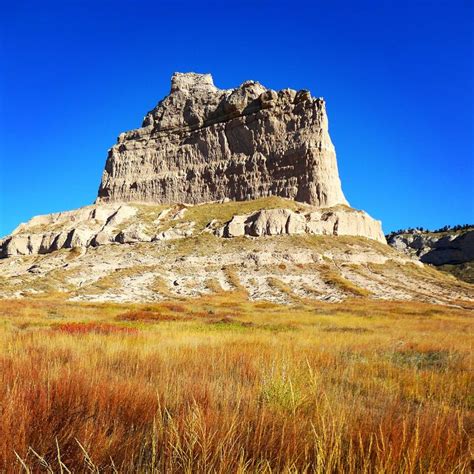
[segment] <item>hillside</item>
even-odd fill
[[[472,300],[472,287],[401,254],[381,241],[365,235],[378,236],[377,223],[364,213],[344,206],[325,210],[290,200],[274,197],[254,201],[214,203],[192,206],[157,206],[130,203],[124,206],[99,205],[65,213],[37,217],[19,227],[12,236],[1,244],[6,252],[18,252],[14,255],[0,260],[0,297],[38,296],[59,293],[68,299],[86,301],[146,302],[240,290],[251,300],[266,300],[286,303],[307,298],[326,301],[338,301],[352,296],[436,302],[442,303]]]
[[[434,265],[437,269],[454,275],[458,278],[470,283],[474,283],[474,226],[464,225],[466,226],[456,226],[452,228],[448,226],[434,231],[414,229],[397,231],[387,235],[387,243],[396,249],[419,260],[424,263]]]

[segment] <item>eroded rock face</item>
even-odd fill
[[[235,215],[226,222],[213,218],[222,212],[221,207],[226,204],[213,203],[206,222],[197,227],[191,216],[199,214],[200,206],[189,206],[175,205],[165,209],[159,206],[108,203],[90,206],[72,211],[35,217],[25,224],[21,224],[10,236],[0,240],[0,258],[50,253],[61,249],[97,247],[114,244],[154,243],[160,241],[186,238],[203,233],[211,233],[218,237],[234,237],[245,236],[258,238],[267,236],[307,234],[326,235],[348,235],[365,237],[385,243],[380,221],[374,220],[364,212],[355,210],[345,206],[327,209],[301,204],[303,211],[295,211],[285,208],[262,209],[245,215]]]
[[[453,264],[455,265],[474,261],[474,230],[465,231],[441,234],[420,232],[411,234],[394,234],[389,237],[388,242],[391,246],[411,256],[419,258],[422,262],[436,265]]]
[[[72,211],[36,217],[0,241],[0,258],[50,253],[61,249],[98,247],[114,244],[150,243],[187,238],[205,232],[221,237],[291,235],[306,234],[361,236],[385,242],[380,223],[363,212],[349,208],[341,189],[334,148],[330,140],[324,100],[311,97],[308,91],[282,90],[278,92],[267,89],[257,82],[249,81],[234,89],[222,90],[215,87],[210,74],[176,74],[172,76],[171,92],[145,117],[142,128],[121,134],[109,153],[96,204]],[[233,202],[231,215],[226,207],[227,201],[254,201],[244,215],[237,215]],[[196,209],[202,202],[214,207],[203,217]],[[278,200],[277,206],[268,202]]]
[[[247,215],[236,215],[222,227],[216,230],[216,235],[227,237],[237,237],[246,235],[254,237],[281,235],[313,234],[320,235],[343,235],[367,237],[386,244],[380,221],[375,220],[364,212],[342,207],[332,210],[313,211],[305,213],[295,212],[288,209],[275,209],[263,210]]]
[[[97,206],[88,206],[76,210],[45,215],[37,216],[33,218],[27,223],[19,225],[11,235],[0,240],[0,258],[5,258],[15,256],[50,253],[65,248],[84,248],[112,243],[122,235],[120,227],[123,223],[128,221],[136,214],[137,209],[131,206],[118,204],[106,204]],[[126,228],[127,236],[133,233],[133,228]]]
[[[172,76],[171,92],[145,118],[141,128],[120,134],[116,145],[110,149],[98,194],[97,202],[134,201],[164,203],[200,203],[226,199],[245,200],[274,195],[325,207],[347,203],[342,191],[337,167],[335,151],[328,132],[328,124],[324,100],[312,97],[308,91],[282,90],[278,92],[267,89],[257,82],[249,81],[234,89],[222,90],[215,87],[209,74],[176,74]]]

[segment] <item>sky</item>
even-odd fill
[[[0,33],[0,237],[9,233],[19,224],[36,215],[81,207],[94,201],[109,148],[121,132],[139,127],[145,114],[169,92],[173,71],[211,73],[218,88],[232,88],[251,78],[272,89],[309,89],[314,96],[326,98],[331,136],[336,148],[343,189],[351,205],[382,220],[384,231],[416,226],[435,228],[448,224],[474,223],[473,66],[473,42],[474,3],[470,0],[389,0],[246,1],[73,0],[1,1]]]

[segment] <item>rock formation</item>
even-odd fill
[[[249,81],[234,89],[222,90],[214,86],[211,74],[177,73],[172,76],[171,91],[145,118],[141,128],[120,134],[116,145],[110,149],[98,194],[97,202],[111,202],[198,203],[221,200],[226,198],[239,201],[274,195],[320,206],[330,206],[347,203],[341,189],[334,147],[329,136],[325,102],[320,98],[312,98],[307,90],[295,91],[287,88],[278,92],[267,89],[257,82]]]
[[[380,222],[373,219],[364,212],[342,207],[331,210],[309,210],[305,212],[295,212],[288,209],[266,209],[257,211],[249,215],[236,215],[215,233],[220,236],[229,237],[249,236],[256,237],[278,235],[295,235],[302,234],[325,235],[345,235],[370,237],[375,240],[385,243],[385,238],[382,232]]]
[[[330,209],[324,209],[302,204],[302,210],[294,211],[286,207],[266,209],[263,201],[260,210],[244,215],[234,215],[231,219],[224,221],[214,218],[214,214],[220,216],[227,203],[214,203],[209,207],[204,225],[197,227],[192,214],[200,213],[200,205],[189,206],[176,205],[169,207],[146,205],[111,203],[98,204],[70,211],[35,217],[25,224],[21,224],[11,235],[0,241],[0,258],[25,255],[46,254],[62,249],[96,247],[111,244],[125,244],[171,240],[194,236],[204,233],[211,233],[217,237],[228,238],[244,236],[259,237],[278,235],[296,235],[300,234],[365,237],[385,243],[380,221],[376,221],[364,212],[355,210],[343,205]],[[279,204],[290,207],[290,201],[274,198]],[[254,207],[260,207],[257,200]]]
[[[111,244],[153,243],[210,233],[219,238],[254,237],[303,234],[364,237],[386,243],[380,223],[363,212],[349,208],[341,189],[334,148],[330,140],[324,100],[312,98],[309,92],[286,89],[278,92],[266,89],[257,82],[247,81],[236,89],[220,90],[214,86],[210,74],[176,74],[172,76],[171,92],[145,117],[142,128],[121,134],[116,145],[110,149],[96,203],[77,210],[35,217],[29,223],[20,225],[13,233],[0,241],[0,258],[51,253],[58,250],[76,248],[88,249]],[[213,203],[203,217],[199,207],[204,203]],[[252,203],[250,207],[236,206],[235,200]],[[188,210],[191,215],[188,219],[182,217]]]
[[[396,249],[415,257],[419,258],[422,262],[437,265],[453,264],[454,265],[474,261],[474,232],[473,228],[456,232],[449,232],[439,233],[418,231],[411,233],[391,234],[388,239],[388,243]]]
[[[433,303],[472,304],[474,297],[471,289],[457,280],[427,268],[421,263],[376,240],[358,236],[369,233],[376,237],[380,231],[380,225],[364,213],[342,206],[324,209],[281,198],[272,197],[252,201],[170,206],[110,203],[91,206],[74,211],[37,217],[8,237],[0,245],[8,258],[0,258],[0,298],[18,298],[60,294],[70,300],[130,302],[134,303],[204,295],[214,292],[237,290],[250,299],[299,304],[310,299],[336,302],[348,297],[369,296],[394,300],[414,299]]]
[[[236,89],[220,90],[214,86],[210,75],[174,74],[172,81],[171,94],[146,116],[142,128],[122,134],[109,153],[96,203],[76,210],[35,217],[0,241],[0,298],[17,298],[60,293],[71,300],[133,302],[203,295],[213,291],[238,290],[252,299],[288,302],[311,298],[327,301],[339,301],[345,297],[369,296],[392,299],[409,299],[445,303],[472,300],[472,291],[465,284],[425,269],[422,263],[387,246],[381,223],[364,212],[349,207],[341,190],[334,149],[329,136],[324,100],[312,98],[307,91],[271,91],[255,82],[246,82]]]

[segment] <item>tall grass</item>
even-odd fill
[[[339,305],[303,304],[287,307],[274,304],[250,303],[237,292],[194,300],[150,305],[97,305],[46,301],[0,302],[3,323],[0,330],[0,471],[10,472],[160,472],[369,472],[470,472],[469,440],[474,423],[472,394],[471,314],[465,310],[412,303],[375,302],[359,299]]]

